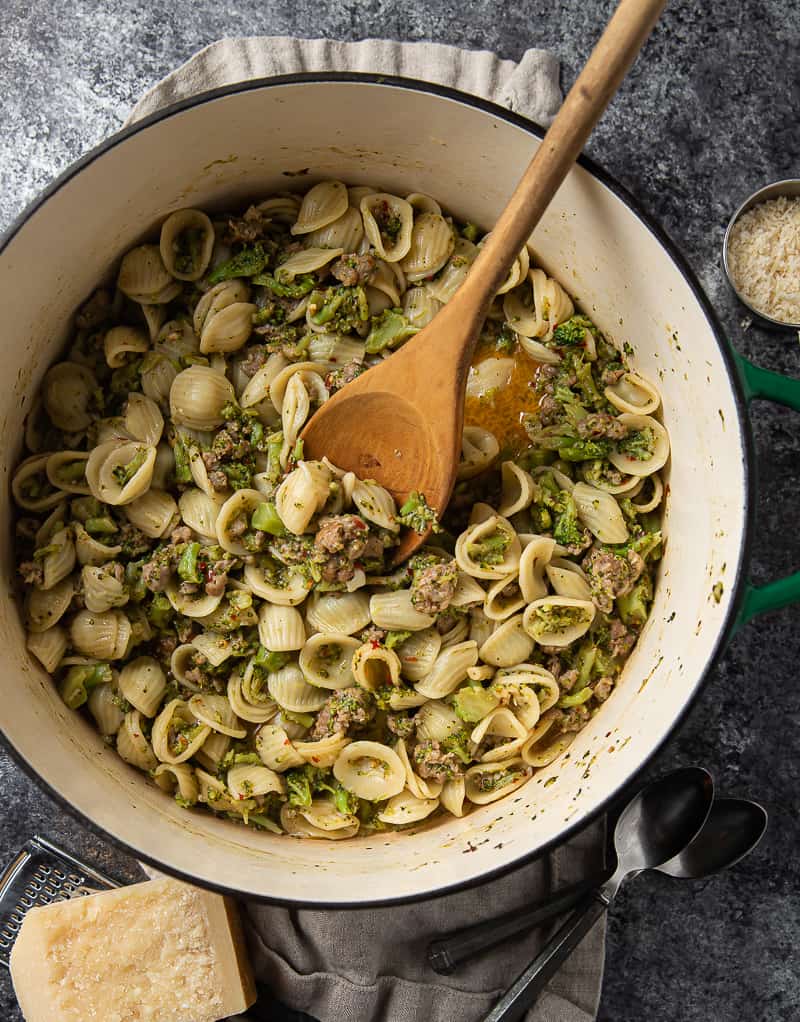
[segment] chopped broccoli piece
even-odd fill
[[[69,669],[59,688],[60,695],[67,706],[71,709],[77,709],[85,703],[91,690],[101,684],[110,683],[112,679],[112,673],[108,664],[101,663],[96,665],[74,666]]]
[[[499,700],[493,692],[478,686],[464,685],[456,692],[453,701],[453,709],[461,720],[468,723],[477,723],[499,705]]]
[[[428,505],[424,494],[414,491],[400,509],[397,517],[399,522],[419,534],[423,534],[430,528],[435,532],[441,531],[436,511]]]
[[[256,665],[271,673],[275,672],[286,666],[290,658],[288,653],[270,651],[263,646],[259,645],[254,661]]]
[[[557,512],[553,528],[553,538],[561,545],[567,547],[580,546],[584,539],[584,533],[578,518],[576,505],[571,495],[566,491],[560,491],[559,498],[556,508]]]
[[[150,622],[157,631],[162,631],[166,629],[174,613],[171,603],[165,594],[161,593],[155,593],[147,610],[147,617]]]
[[[554,331],[552,341],[555,345],[561,347],[584,345],[586,330],[593,331],[593,325],[586,315],[576,314],[557,326]]]
[[[376,354],[387,348],[394,349],[420,331],[411,325],[400,309],[394,308],[385,310],[379,314],[372,317],[371,328],[366,340],[365,350],[369,354]]]
[[[349,287],[343,286],[331,287],[323,291],[313,291],[309,298],[310,317],[315,326],[328,325],[330,330],[346,333],[355,331],[369,321],[369,307],[364,287]]]
[[[269,274],[261,274],[253,279],[253,284],[267,287],[276,297],[298,299],[311,292],[317,284],[314,274],[304,274],[295,278],[294,282],[284,282]],[[275,275],[280,276],[280,266]]]
[[[652,456],[655,448],[655,435],[653,429],[648,426],[643,429],[632,431],[625,437],[617,442],[617,450],[633,460],[646,461]]]
[[[142,466],[147,458],[147,448],[141,447],[131,460],[125,465],[120,464],[113,468],[112,473],[119,485],[123,487],[130,481]]]
[[[384,644],[387,648],[392,649],[401,644],[413,634],[411,631],[388,631]]]
[[[557,704],[558,708],[569,708],[584,704],[591,698],[593,693],[591,687],[585,687],[576,692],[564,695],[560,698]]]
[[[187,449],[180,436],[176,436],[173,446],[173,454],[175,462],[175,480],[177,484],[183,485],[190,484],[193,478],[191,473],[189,457]]]
[[[645,573],[640,578],[629,593],[617,597],[616,603],[617,611],[622,621],[626,626],[637,628],[643,626],[649,614],[650,605],[653,597],[653,589],[651,577]]]
[[[475,243],[479,233],[478,227],[474,223],[466,222],[461,229],[461,235],[469,241]]]
[[[283,536],[287,535],[287,531],[277,511],[275,504],[271,502],[265,502],[258,505],[251,518],[251,527],[256,530],[269,533],[274,536]]]
[[[465,729],[458,729],[450,734],[440,743],[442,749],[446,752],[452,753],[458,757],[464,764],[469,764],[472,760],[472,753],[469,747],[470,743],[470,733]]]
[[[218,266],[207,278],[209,284],[215,285],[225,280],[240,277],[252,277],[262,273],[265,269],[269,261],[269,255],[262,243],[256,242],[253,246],[245,248]]]
[[[200,546],[199,542],[195,542],[186,544],[179,558],[177,566],[177,573],[181,579],[187,582],[196,583],[200,584],[201,580],[198,565],[198,556],[200,552]]]

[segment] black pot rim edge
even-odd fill
[[[477,878],[460,881],[420,894],[386,899],[349,902],[286,899],[255,895],[243,890],[196,877],[159,860],[154,854],[144,853],[102,828],[53,788],[17,750],[4,730],[0,728],[0,742],[23,771],[77,822],[124,853],[170,876],[232,897],[267,904],[311,910],[348,910],[383,908],[431,900],[484,884],[516,870],[554,849],[618,804],[686,719],[708,677],[734,631],[745,588],[745,571],[750,558],[755,500],[754,451],[747,404],[732,351],[716,315],[695,274],[678,247],[659,224],[644,211],[636,198],[588,156],[580,155],[577,162],[624,202],[665,250],[680,271],[702,309],[721,352],[738,412],[738,425],[743,458],[746,503],[741,546],[732,597],[712,651],[700,673],[690,697],[663,739],[654,747],[632,775],[615,788],[599,806],[541,846]],[[0,255],[31,216],[76,175],[104,154],[150,126],[186,110],[240,92],[298,84],[352,83],[399,88],[446,98],[480,110],[518,127],[540,141],[546,131],[532,120],[479,97],[422,80],[369,73],[343,72],[311,72],[248,80],[200,93],[156,112],[110,136],[69,166],[22,211],[0,238]]]

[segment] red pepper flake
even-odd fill
[[[379,649],[381,645],[381,643],[376,640],[373,639],[369,641],[372,649]]]
[[[319,757],[315,756],[311,756],[312,762],[317,763],[319,762]]]

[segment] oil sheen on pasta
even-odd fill
[[[198,807],[258,830],[316,839],[344,839],[381,829],[409,827],[443,813],[461,816],[507,795],[557,758],[608,699],[650,611],[660,546],[661,471],[670,453],[657,390],[576,310],[566,292],[522,251],[490,310],[470,373],[462,456],[449,508],[430,508],[420,493],[399,509],[386,491],[329,463],[306,461],[298,437],[306,418],[335,391],[404,344],[453,296],[477,255],[481,231],[452,217],[429,195],[399,196],[325,180],[301,195],[280,193],[225,216],[185,209],[166,217],[158,237],[123,254],[113,286],[100,286],[77,311],[67,353],[48,372],[26,428],[27,454],[12,479],[27,647],[50,674],[66,704],[94,724],[115,751],[188,810]],[[433,527],[425,547],[400,570],[388,567],[402,529]]]

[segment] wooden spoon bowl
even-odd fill
[[[389,358],[353,381],[323,404],[301,432],[307,459],[327,457],[338,467],[382,484],[401,506],[413,491],[421,492],[437,514],[443,515],[454,485],[462,441],[465,385],[470,362],[488,308],[511,267],[657,21],[667,0],[622,0],[458,292],[424,329]],[[407,531],[395,551],[394,562],[400,563],[424,542],[427,534]]]

